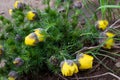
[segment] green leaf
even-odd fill
[[[100,6],[97,10],[105,8],[120,8],[120,6],[118,5],[103,5],[105,6]]]

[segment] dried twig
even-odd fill
[[[114,52],[107,51],[103,50],[99,50],[106,53],[108,53],[114,55],[115,55],[120,56],[118,53],[120,53],[120,51]],[[119,55],[117,55],[117,54],[118,54]]]
[[[94,46],[90,47],[84,47],[81,49],[72,54],[73,55],[77,54],[78,53],[83,52],[89,50],[100,47],[98,46]]]
[[[75,74],[76,80],[79,80],[77,74]]]
[[[120,80],[120,77],[110,72],[108,72],[98,75],[87,77],[80,77],[77,79],[81,80],[79,79],[85,79],[96,78],[101,77],[106,75],[110,75],[118,79],[119,80]],[[72,78],[72,80],[75,80],[76,78]]]
[[[102,63],[98,63],[89,73],[89,74],[96,70],[100,65]],[[103,62],[107,57],[104,57],[101,61]]]
[[[113,49],[120,49],[120,45],[119,44],[115,44],[113,47]]]
[[[5,14],[3,10],[2,12],[1,10],[0,15]]]
[[[115,25],[113,29],[115,29],[120,28],[120,25],[116,26]]]
[[[68,79],[59,74],[58,75],[58,76],[65,80],[69,80]]]
[[[116,43],[118,44],[115,44],[115,46],[120,46],[120,43]]]
[[[105,33],[111,28],[119,22],[120,22],[120,19],[119,19],[116,21],[103,32]]]

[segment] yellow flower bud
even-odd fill
[[[100,44],[104,44],[103,47],[103,48],[108,49],[110,49],[114,46],[115,42],[114,38],[115,34],[111,32],[105,32],[107,33],[103,32],[100,34],[99,42]]]
[[[41,42],[45,41],[45,37],[43,33],[42,32],[43,29],[39,28],[34,30],[35,32],[34,33],[36,34],[39,41],[40,42]]]
[[[15,80],[15,78],[13,77],[8,77],[8,80]]]
[[[16,60],[13,61],[13,65],[14,64],[19,67],[20,66],[22,66],[24,62],[21,58],[18,57],[14,59]]]
[[[79,65],[79,69],[83,70],[86,69],[91,69],[93,65],[93,60],[94,58],[92,56],[85,54],[82,53],[77,55],[77,60]]]
[[[107,37],[114,37],[115,35],[115,34],[110,32],[106,32]]]
[[[71,76],[75,73],[78,73],[78,68],[76,64],[71,60],[66,60],[62,62],[61,63],[61,71],[63,76]]]
[[[26,16],[28,20],[30,20],[31,21],[36,19],[37,17],[37,13],[34,11],[29,11]]]
[[[11,9],[9,9],[9,15],[12,15],[13,10]]]
[[[114,34],[110,32],[106,32],[106,35],[107,37],[104,44],[104,48],[109,49],[111,49],[113,47],[115,43],[114,38],[115,34]]]
[[[15,71],[10,71],[8,75],[8,77],[9,75],[8,80],[16,80],[17,76],[18,78],[18,73]]]
[[[25,44],[30,46],[34,46],[39,42],[37,37],[35,33],[30,33],[29,35],[25,37]]]
[[[25,5],[25,4],[20,1],[15,1],[14,6],[14,8],[19,9],[23,9]]]
[[[112,38],[107,40],[106,41],[104,47],[104,48],[109,49],[111,49],[113,47],[114,43],[114,39]]]
[[[104,30],[108,27],[109,23],[107,20],[99,20],[98,22],[97,20],[96,27],[99,28],[97,29]]]
[[[17,61],[13,61],[13,64],[17,64],[19,62]]]

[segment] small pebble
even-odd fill
[[[120,68],[120,62],[118,62],[114,65],[118,68]]]

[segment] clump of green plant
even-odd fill
[[[33,72],[37,70],[46,70],[46,68],[53,72],[58,73],[60,70],[60,65],[59,67],[60,62],[64,60],[63,56],[67,59],[71,59],[75,58],[75,56],[71,56],[71,54],[80,49],[83,45],[82,41],[80,40],[82,39],[81,34],[81,30],[79,27],[75,27],[77,26],[77,23],[74,22],[78,22],[77,17],[78,16],[71,15],[74,17],[70,17],[68,16],[68,12],[66,13],[60,13],[56,10],[58,9],[52,9],[48,6],[44,11],[42,11],[35,9],[31,9],[31,7],[18,1],[14,5],[14,9],[12,9],[9,11],[11,16],[11,20],[4,17],[0,15],[0,29],[1,27],[0,41],[1,45],[3,48],[1,55],[0,54],[1,60],[5,60],[4,63],[5,64],[0,70],[0,76],[7,76],[10,78],[8,79],[13,79],[13,77],[18,78],[15,76],[13,76],[13,74],[15,75],[24,73]]]

